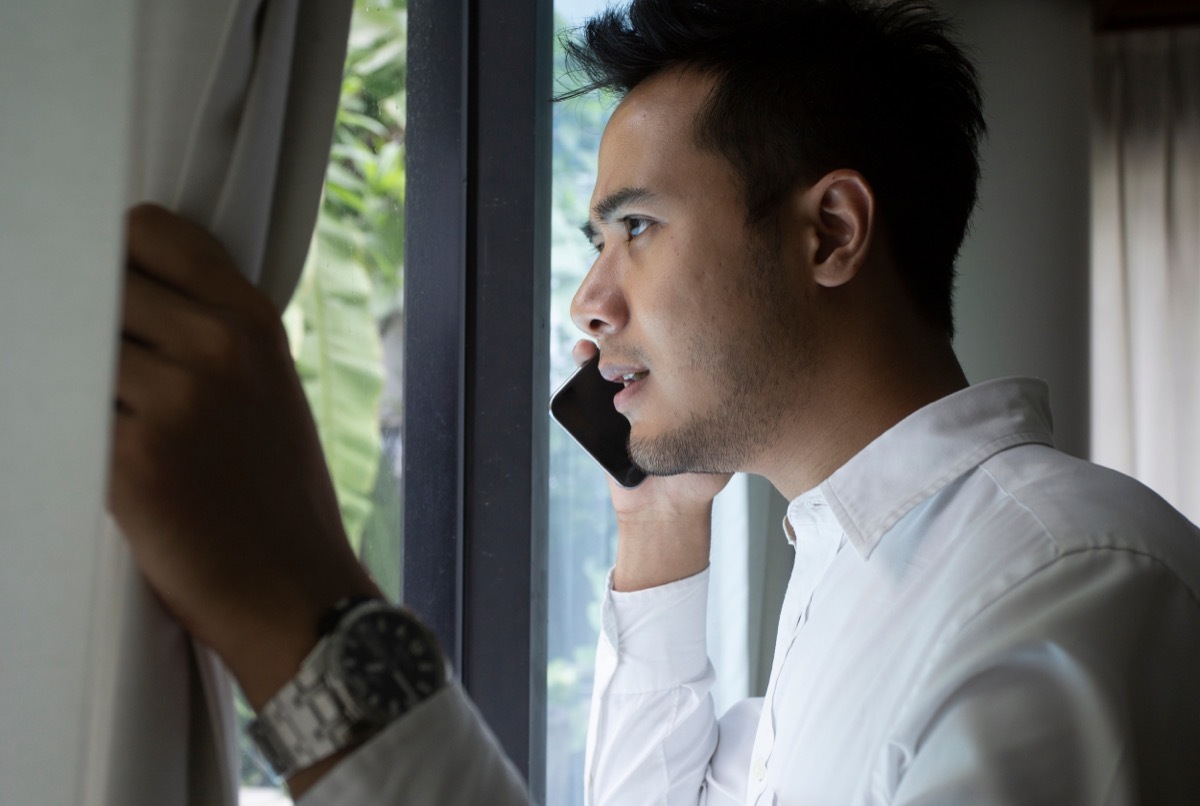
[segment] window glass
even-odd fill
[[[405,103],[407,0],[356,0],[332,151],[319,216],[303,275],[284,317],[292,352],[316,421],[348,537],[382,589],[394,602],[402,599],[401,435],[404,404],[402,383],[405,156]],[[244,730],[253,713],[239,695],[237,707],[242,730],[242,806],[269,806],[290,802]]]
[[[549,430],[549,530],[547,728],[546,802],[568,806],[584,803],[583,761],[599,618],[599,605],[606,575],[615,558],[616,525],[609,501],[606,478],[600,467],[553,422]],[[553,112],[553,145],[550,346],[550,389],[555,389],[574,371],[570,348],[581,335],[569,318],[569,302],[594,259],[594,252],[578,229],[588,218],[588,204],[596,174],[596,158],[600,137],[614,102],[592,95],[555,105]],[[606,6],[602,0],[555,0],[555,31],[572,27]],[[562,49],[555,41],[555,92],[577,85],[566,75]]]

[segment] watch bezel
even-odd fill
[[[415,616],[382,600],[362,604],[350,611],[329,637],[326,681],[342,703],[344,712],[356,732],[372,732],[398,718],[429,697],[445,684],[444,660],[435,637]],[[382,703],[372,702],[373,698],[380,696],[379,680],[368,682],[357,663],[348,665],[347,660],[355,656],[359,659],[375,659],[382,662],[382,673],[392,676],[389,687],[397,689],[396,696]],[[381,630],[391,634],[380,636]]]

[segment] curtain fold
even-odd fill
[[[282,308],[299,278],[316,217],[339,94],[352,0],[212,0],[203,4],[177,0],[142,0],[138,7],[128,201],[157,201],[215,232],[241,269]],[[236,804],[239,764],[230,679],[212,652],[193,644],[142,583],[111,523],[101,547],[91,645],[91,681],[83,790],[89,804]]]
[[[1179,28],[1104,35],[1097,39],[1092,156],[1092,459],[1141,479],[1194,521],[1200,519],[1200,280],[1200,28]]]

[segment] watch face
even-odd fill
[[[341,630],[332,648],[331,660],[346,692],[358,708],[365,722],[378,725],[389,722],[429,697],[443,685],[445,675],[441,654],[431,633],[412,617],[385,605],[364,607],[363,612],[350,615],[345,629]]]

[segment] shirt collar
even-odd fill
[[[1046,383],[1032,378],[1007,378],[974,385],[934,402],[914,412],[874,440],[816,488],[801,495],[790,504],[785,529],[790,542],[795,543],[794,534],[810,531],[817,520],[821,532],[827,531],[834,520],[864,560],[869,557],[885,532],[920,502],[999,452],[1022,443],[1053,444],[1051,417]]]

